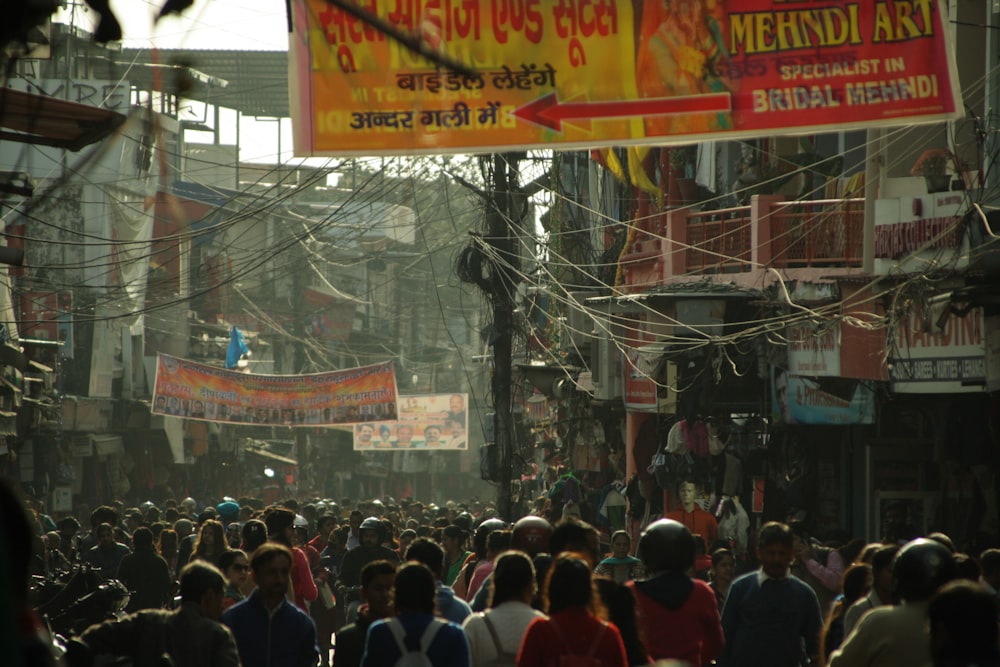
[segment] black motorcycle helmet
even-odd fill
[[[540,553],[548,552],[553,529],[550,523],[542,517],[530,515],[521,518],[514,525],[510,548],[523,551],[532,557]]]
[[[685,572],[694,565],[695,555],[695,540],[689,529],[679,522],[668,519],[661,519],[646,527],[640,538],[638,546],[638,554],[648,572],[653,573],[666,571]]]
[[[937,541],[923,538],[919,538],[909,542],[900,549],[893,562],[892,577],[892,590],[893,598],[903,601],[912,602],[927,600],[944,584],[958,577],[958,569],[953,556],[948,549]]]
[[[503,529],[507,526],[501,519],[495,518],[490,518],[481,522],[475,531],[473,539],[473,547],[477,554],[482,555],[486,553],[487,536],[494,531]]]

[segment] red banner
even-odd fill
[[[279,376],[241,373],[161,354],[157,361],[152,413],[208,421],[284,426],[323,426],[393,419],[397,417],[397,389],[392,362],[318,374]]]
[[[646,143],[690,143],[700,140],[892,126],[957,118],[962,107],[944,3],[934,0],[811,0],[694,0],[638,3],[631,0],[366,0],[357,4],[469,70],[461,73],[443,69],[325,0],[296,0],[292,4],[293,31],[290,36],[291,99],[296,155],[436,153],[502,149],[592,147]]]

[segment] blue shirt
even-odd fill
[[[426,654],[431,663],[436,667],[469,667],[471,662],[470,649],[464,630],[455,623],[447,622],[435,635]],[[368,629],[362,667],[384,667],[393,665],[402,656],[391,629],[386,625],[388,618],[374,622]],[[427,627],[435,617],[430,614],[411,612],[405,612],[395,617],[401,623],[407,637],[412,637],[419,641]]]

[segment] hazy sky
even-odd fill
[[[261,50],[287,50],[285,0],[198,0],[180,16],[167,17],[154,27],[153,18],[157,15],[163,0],[112,0],[112,5],[123,26],[125,45],[129,47],[156,46],[163,48],[207,48]]]

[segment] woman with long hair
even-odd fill
[[[595,589],[591,563],[579,553],[563,552],[554,559],[546,579],[543,602],[549,618],[536,618],[529,625],[517,656],[517,667],[554,667],[560,664],[562,656],[575,656],[589,658],[605,667],[628,667],[625,647],[617,627],[605,621],[606,611]]]
[[[491,594],[488,610],[468,616],[463,624],[470,646],[473,667],[478,667],[496,664],[499,657],[515,657],[528,625],[534,618],[544,616],[530,606],[536,594],[536,577],[533,563],[526,553],[519,551],[508,551],[497,557],[491,581]]]
[[[735,559],[733,554],[728,548],[718,548],[711,553],[710,586],[715,594],[720,615],[724,606],[729,589],[735,577]]]
[[[166,561],[169,567],[170,574],[172,578],[176,578],[178,573],[178,536],[175,530],[166,528],[160,532],[157,542],[157,551]]]
[[[209,562],[218,567],[219,559],[229,548],[225,535],[225,530],[222,523],[213,519],[208,519],[202,524],[189,561],[202,560]]]
[[[846,569],[842,578],[842,594],[836,599],[826,620],[820,635],[820,649],[819,653],[822,664],[826,665],[832,652],[838,648],[844,639],[844,617],[847,610],[858,600],[867,595],[873,584],[872,567],[865,563],[855,563]]]

